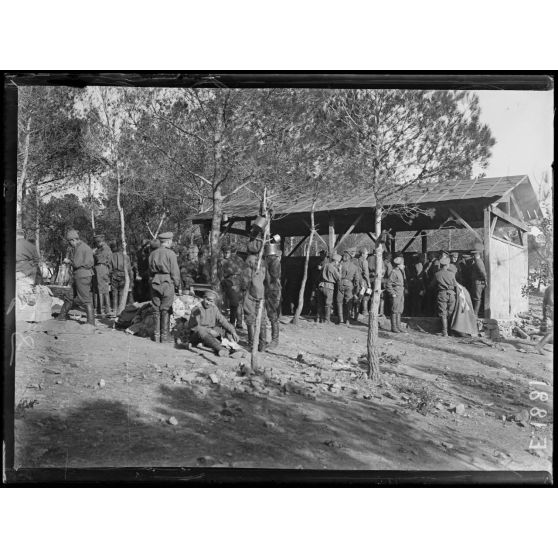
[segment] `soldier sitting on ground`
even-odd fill
[[[214,351],[216,355],[223,357],[228,356],[229,352],[221,343],[221,339],[227,334],[236,342],[238,342],[238,336],[235,329],[220,312],[215,303],[216,295],[215,291],[207,290],[201,305],[193,309],[188,326],[190,333],[189,342],[188,344],[194,347],[200,343]]]

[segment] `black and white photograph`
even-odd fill
[[[553,469],[553,80],[545,75],[531,76],[537,87],[498,87],[457,79],[454,87],[413,83],[378,83],[313,75],[275,82],[216,74],[55,74],[39,83],[36,74],[5,74],[5,96],[17,134],[14,211],[13,258],[3,266],[15,291],[6,295],[5,313],[15,326],[5,360],[13,369],[13,469],[80,469],[169,468],[241,470],[247,479],[251,470],[286,471],[532,473],[549,480]]]

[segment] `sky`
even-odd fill
[[[487,177],[527,174],[536,192],[542,175],[546,170],[550,178],[553,158],[553,91],[476,91],[479,98],[481,110],[481,120],[489,126],[497,143],[492,149],[492,156],[486,171]]]

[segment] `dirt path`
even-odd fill
[[[398,336],[382,331],[383,381],[376,389],[363,377],[366,327],[323,325],[305,321],[297,328],[287,323],[281,326],[281,346],[263,357],[265,372],[256,376],[244,373],[243,360],[221,359],[201,350],[199,355],[170,345],[159,345],[100,324],[95,332],[74,321],[62,323],[53,320],[39,324],[18,323],[18,332],[33,342],[21,343],[16,359],[16,467],[169,466],[279,467],[317,469],[550,470],[552,439],[552,356],[539,356],[528,343],[502,343],[492,347],[455,338],[446,339],[418,332]],[[529,425],[529,412],[534,406],[528,395],[536,387],[548,394],[549,400],[536,406],[548,412],[541,428]],[[546,438],[547,449],[529,450],[532,433]]]

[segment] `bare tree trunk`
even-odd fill
[[[218,278],[217,267],[219,248],[220,233],[223,209],[223,197],[220,187],[215,187],[213,194],[213,211],[210,238],[211,276],[211,282],[214,287],[218,288]]]
[[[121,181],[119,165],[119,161],[117,159],[116,166],[117,188],[117,197],[116,195],[117,206],[120,218],[120,227],[122,250],[124,259],[125,275],[125,282],[123,292],[118,309],[115,314],[119,315],[125,308],[130,285],[130,283],[127,266],[126,267],[127,259],[127,246],[125,232],[125,221],[123,208],[121,202]]]
[[[89,199],[91,218],[92,228],[94,234],[95,232],[95,219],[94,208],[92,192],[91,183],[91,175],[92,174],[88,173],[88,189]]]
[[[380,242],[377,242],[375,251],[376,271],[372,295],[371,308],[369,315],[367,343],[368,377],[375,382],[379,382],[380,373],[378,343],[378,318],[380,302],[381,285],[381,281],[383,273],[382,246]],[[381,236],[382,210],[378,205],[375,212],[375,236],[379,240]]]
[[[310,255],[310,246],[311,248],[315,230],[315,224],[314,217],[315,205],[316,201],[314,200],[311,210],[310,216],[311,220],[311,225],[310,236],[308,242],[308,246],[309,248],[306,253],[304,268],[303,273],[302,281],[299,293],[298,301],[298,305],[296,310],[292,322],[294,326],[298,325],[300,316],[303,308],[304,300],[304,294],[307,280],[308,276],[308,271]]]
[[[41,202],[40,197],[39,188],[37,185],[35,188],[35,217],[34,221],[35,229],[35,243],[36,249],[40,259],[41,256],[40,245],[40,204]]]
[[[32,119],[30,116],[25,129],[25,137],[23,154],[22,167],[18,183],[17,191],[20,198],[20,202],[18,218],[18,227],[23,228],[23,221],[24,223],[23,215],[25,210],[24,206],[26,198],[26,187],[28,164],[31,123]]]
[[[259,369],[258,348],[260,332],[262,324],[263,309],[265,300],[265,295],[258,303],[254,333],[251,350],[251,369],[258,372]],[[256,270],[259,271],[261,267],[265,245],[269,235],[270,224],[269,221],[269,213],[267,209],[267,188],[264,187],[263,201],[262,204],[267,223],[263,235],[263,241],[259,250]]]

